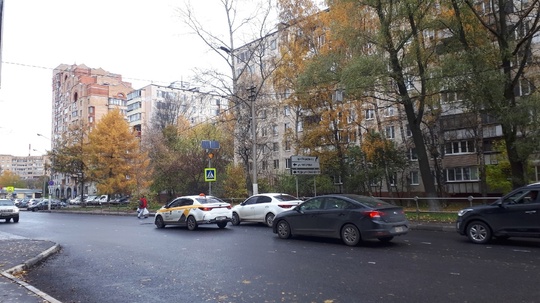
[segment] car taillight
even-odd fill
[[[366,211],[365,214],[367,216],[370,218],[375,219],[381,218],[381,217],[383,214],[383,212],[377,211]]]
[[[214,208],[210,207],[204,207],[200,208],[202,211],[210,211]]]
[[[229,206],[225,207],[230,210],[231,208],[230,204]]]
[[[291,208],[294,206],[292,205],[277,205],[280,207],[286,209]]]

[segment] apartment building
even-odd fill
[[[77,65],[71,65],[61,64],[53,70],[52,85],[53,89],[52,112],[52,147],[54,148],[58,138],[68,131],[70,126],[75,125],[92,129],[99,120],[111,110],[118,109],[125,114],[127,96],[133,89],[131,83],[123,81],[121,75],[112,73],[100,68],[89,68],[83,64]],[[55,173],[52,179],[54,183],[53,195],[58,198],[70,198],[81,192],[82,189],[78,188],[77,176]],[[89,194],[96,194],[95,187],[91,184],[85,186],[84,193]]]
[[[49,161],[49,157],[45,155],[41,156],[20,156],[4,155],[0,155],[0,173],[6,171],[10,171],[14,173],[24,180],[32,179],[36,179],[45,176],[49,176],[49,171],[47,167],[50,163]]]
[[[434,105],[429,113],[431,121],[422,125],[433,178],[438,191],[445,195],[462,196],[485,194],[501,194],[495,191],[486,193],[481,181],[480,168],[485,165],[496,164],[498,151],[493,148],[495,142],[502,139],[503,133],[501,124],[488,114],[482,111],[474,112],[467,108],[463,92],[453,91],[445,87],[441,87],[439,92],[434,91],[430,98]],[[311,118],[308,112],[302,109],[291,111],[286,102],[288,91],[272,91],[271,83],[261,83],[268,77],[259,73],[254,78],[251,73],[257,67],[265,66],[265,62],[275,62],[280,60],[272,60],[272,56],[280,56],[279,52],[271,51],[270,45],[286,41],[293,35],[311,36],[304,29],[282,24],[277,32],[233,50],[237,65],[235,71],[236,85],[235,90],[240,97],[243,91],[254,86],[262,89],[261,97],[257,96],[253,103],[256,113],[256,136],[257,152],[254,157],[259,175],[271,168],[266,159],[278,159],[274,162],[286,163],[292,152],[285,135],[288,128],[301,139],[305,125]],[[390,191],[416,195],[421,195],[425,192],[418,164],[418,158],[405,112],[401,103],[389,101],[395,99],[395,83],[383,83],[380,88],[390,86],[389,95],[383,95],[367,97],[363,100],[358,100],[336,87],[335,92],[327,101],[338,111],[348,112],[346,126],[342,129],[336,130],[336,139],[346,146],[361,146],[363,134],[372,131],[391,141],[396,148],[402,151],[407,163],[407,168],[399,172],[386,172],[389,176],[388,180],[372,180],[369,185],[384,195]],[[534,91],[534,80],[538,74],[538,67],[529,63],[525,69],[525,76],[519,82],[515,90],[516,101],[529,95]],[[440,53],[450,35],[449,31],[424,30],[423,35],[427,44],[432,43],[434,48]],[[325,42],[324,29],[320,32],[312,35],[310,45],[313,49],[308,56],[314,55]],[[412,77],[406,80],[406,88],[415,99],[422,90],[420,82]],[[251,136],[244,136],[244,141],[235,141],[236,147],[250,144],[253,140]],[[250,102],[244,102],[245,111],[237,113],[249,118]],[[540,40],[537,33],[533,41],[533,52],[537,52]],[[287,166],[273,165],[282,172],[287,170]],[[538,164],[535,168],[535,176],[537,181],[540,170]],[[374,45],[366,45],[366,50],[375,51]],[[522,35],[519,27],[516,31],[516,39]],[[242,161],[241,157],[237,155],[235,161]],[[477,1],[480,5],[490,1]],[[317,31],[315,26],[310,30]],[[246,126],[240,123],[239,128]],[[251,165],[253,156],[250,156]]]
[[[176,125],[180,116],[188,121],[191,126],[203,123],[211,123],[220,115],[228,110],[228,101],[220,96],[200,92],[198,88],[190,86],[188,82],[178,81],[166,86],[151,84],[130,92],[127,97],[126,118],[131,127],[136,131],[143,141],[147,138],[149,132],[152,128],[161,129],[167,125]]]

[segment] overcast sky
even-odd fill
[[[124,81],[132,82],[135,89],[140,88],[153,82],[163,85],[178,80],[189,80],[195,67],[207,67],[221,60],[188,31],[181,21],[176,10],[185,0],[91,0],[4,0],[3,41],[0,92],[0,154],[9,154],[17,156],[41,155],[50,149],[50,141],[36,134],[43,134],[46,138],[51,138],[52,84],[52,70],[60,64],[83,64],[92,68],[100,68],[123,76]],[[205,21],[209,28],[224,29],[223,25],[215,22],[224,16],[223,9],[217,0],[198,0],[193,2],[196,6],[198,19]]]

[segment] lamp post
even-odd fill
[[[50,172],[48,186],[47,185],[48,193],[48,211],[52,210],[51,209],[51,196],[52,186],[54,185],[54,181],[52,179],[52,167],[49,172]],[[50,141],[52,145],[52,140],[49,138],[39,133],[37,133],[37,136],[42,137]],[[45,191],[45,188],[44,189]]]
[[[252,187],[253,195],[258,194],[257,173],[257,160],[256,162],[257,154],[256,125],[256,115],[255,104],[256,96],[255,91],[256,87],[253,86],[248,89],[249,93],[248,97],[250,102],[251,114],[252,136]],[[235,58],[237,58],[245,64],[248,64],[244,60],[235,56],[232,50],[227,47],[223,46],[219,46],[217,49],[222,51],[226,53],[230,56],[231,60],[229,64],[231,68],[233,84],[233,91],[236,95],[238,84],[238,75],[236,75]]]

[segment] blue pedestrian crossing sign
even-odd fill
[[[205,181],[208,182],[212,182],[216,181],[216,169],[214,168],[205,168],[204,172],[205,174]]]

